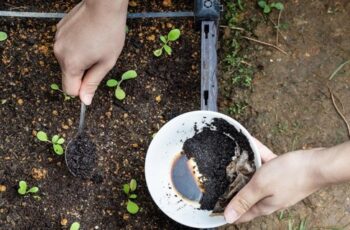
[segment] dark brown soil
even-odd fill
[[[203,184],[204,190],[202,199],[200,201],[201,209],[209,210],[213,210],[216,203],[221,195],[224,194],[230,183],[227,178],[226,172],[226,168],[232,160],[232,158],[235,154],[235,149],[238,143],[241,150],[246,150],[254,160],[254,156],[252,150],[246,137],[226,121],[222,119],[214,119],[212,123],[208,124],[208,127],[204,127],[203,130],[194,135],[192,138],[186,140],[184,143],[183,149],[188,159],[193,158],[197,165],[199,171],[203,178]]]
[[[77,98],[65,102],[62,95],[50,89],[50,83],[60,83],[61,72],[52,51],[56,20],[0,19],[0,28],[9,34],[8,40],[0,44],[1,57],[0,74],[0,98],[3,102],[0,106],[1,127],[0,132],[0,185],[5,186],[6,192],[0,192],[0,229],[66,229],[68,225],[74,221],[79,221],[83,229],[181,229],[182,227],[165,216],[152,201],[147,189],[144,176],[144,166],[146,151],[154,133],[171,118],[182,113],[198,109],[200,100],[199,49],[199,36],[195,30],[192,20],[136,20],[128,22],[129,30],[124,50],[116,66],[102,83],[86,115],[87,125],[92,141],[96,144],[97,166],[101,171],[89,181],[72,176],[66,168],[64,157],[56,156],[48,146],[36,140],[35,133],[40,129],[51,135],[60,134],[65,138],[67,143],[73,138],[77,131],[80,102]],[[112,90],[105,86],[107,79],[113,78],[118,79],[122,73],[134,68],[139,74],[137,79],[125,83],[126,99],[121,102],[116,100]],[[172,43],[173,55],[155,58],[152,52],[161,45],[158,39],[160,34],[165,34],[173,27],[181,29],[182,35],[179,41]],[[123,184],[129,182],[133,177],[138,183],[137,203],[140,207],[139,213],[130,216],[126,209],[126,199],[121,188]],[[30,186],[39,186],[41,199],[37,201],[30,196],[22,197],[17,194],[16,186],[20,180],[26,180]],[[40,178],[33,174],[35,169],[46,173]],[[63,219],[69,220],[66,226],[60,225]]]
[[[96,169],[96,162],[97,158],[96,151],[96,145],[94,144],[86,133],[81,133],[70,142],[67,147],[65,154],[67,166],[71,173],[75,176],[85,179],[91,178],[94,173]]]

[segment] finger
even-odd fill
[[[84,104],[89,105],[91,104],[93,97],[98,86],[105,76],[106,76],[110,69],[108,66],[101,64],[97,63],[88,70],[85,75],[80,89],[79,94],[81,100]]]
[[[225,218],[228,223],[232,223],[236,221],[238,219],[260,200],[264,198],[264,194],[260,193],[261,190],[254,189],[257,187],[252,185],[253,180],[251,180],[230,202],[227,206],[224,213]]]
[[[262,159],[263,163],[265,163],[277,157],[277,155],[272,152],[269,148],[260,142],[260,141],[253,137],[253,139],[258,149]]]
[[[84,75],[85,69],[80,66],[80,63],[79,58],[75,58],[65,59],[63,62],[63,59],[58,57],[58,61],[60,65],[62,72],[62,88],[65,93],[71,96],[78,96],[81,85],[82,79]]]
[[[82,79],[84,72],[85,71],[81,71],[78,75],[78,73],[74,74],[69,74],[62,70],[62,89],[67,95],[74,96],[78,96],[79,94],[79,90],[81,86]]]
[[[57,29],[59,29],[64,25],[65,25],[67,21],[69,21],[70,18],[79,10],[82,5],[83,2],[81,2],[78,4],[73,8],[69,11],[69,13],[62,18],[57,25]]]
[[[260,202],[255,205],[249,210],[245,213],[235,222],[236,224],[241,223],[248,222],[258,217],[266,215],[269,215],[275,211],[277,210],[273,207],[266,206],[266,205],[261,202]]]

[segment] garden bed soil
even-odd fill
[[[0,28],[9,34],[8,40],[0,44],[2,56],[0,70],[0,98],[3,102],[0,106],[0,114],[2,125],[0,132],[0,185],[5,186],[5,191],[0,193],[0,226],[4,229],[65,229],[74,221],[80,222],[83,229],[152,229],[160,227],[167,229],[179,229],[183,227],[165,216],[158,208],[149,195],[144,178],[144,166],[146,151],[154,133],[170,119],[182,113],[198,109],[200,100],[199,47],[200,38],[191,19],[177,20],[144,20],[128,22],[129,30],[125,48],[116,66],[101,84],[91,106],[87,108],[86,126],[96,147],[98,174],[90,180],[83,180],[71,175],[65,165],[64,156],[55,155],[50,146],[36,140],[35,133],[41,129],[50,135],[61,134],[69,142],[77,132],[80,104],[77,98],[65,101],[63,95],[50,89],[50,83],[61,83],[60,69],[52,51],[56,20],[44,20],[0,18]],[[131,69],[137,70],[138,78],[124,83],[127,98],[122,102],[115,100],[113,90],[105,86],[107,79],[114,78],[119,79],[122,73]],[[165,34],[173,27],[181,29],[182,35],[179,41],[172,43],[173,56],[153,57],[153,50],[160,47],[159,34]],[[138,183],[136,203],[140,206],[140,211],[135,215],[129,214],[126,209],[127,198],[122,190],[122,185],[129,182],[133,177]],[[30,186],[39,186],[40,202],[29,195],[24,197],[17,194],[17,185],[20,180],[26,180]]]

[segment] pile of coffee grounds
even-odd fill
[[[83,133],[72,140],[67,149],[66,154],[66,159],[67,165],[70,171],[76,176],[85,179],[89,179],[94,175],[94,171],[96,167],[96,158],[97,160],[96,151],[96,145],[92,142],[87,134]]]
[[[235,150],[238,144],[240,149],[247,151],[250,160],[254,160],[254,155],[249,143],[249,142],[245,136],[233,126],[221,118],[215,118],[211,123],[206,125],[201,131],[196,131],[196,133],[193,137],[186,140],[183,146],[183,151],[189,159],[193,158],[197,165],[202,178],[199,178],[202,184],[204,190],[202,199],[200,201],[201,209],[209,210],[213,210],[214,207],[220,196],[224,194],[231,182],[227,179],[226,168],[231,162],[234,155],[235,157]]]

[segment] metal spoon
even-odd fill
[[[85,120],[86,105],[82,102],[81,101],[81,106],[80,115],[78,131],[77,135],[71,140],[69,142],[67,146],[66,145],[65,156],[65,161],[68,169],[70,173],[74,176],[76,176],[76,175],[70,168],[67,159],[67,155],[72,153],[72,151],[67,151],[70,149],[72,141],[76,140],[77,137],[81,134],[82,134],[84,126]]]

